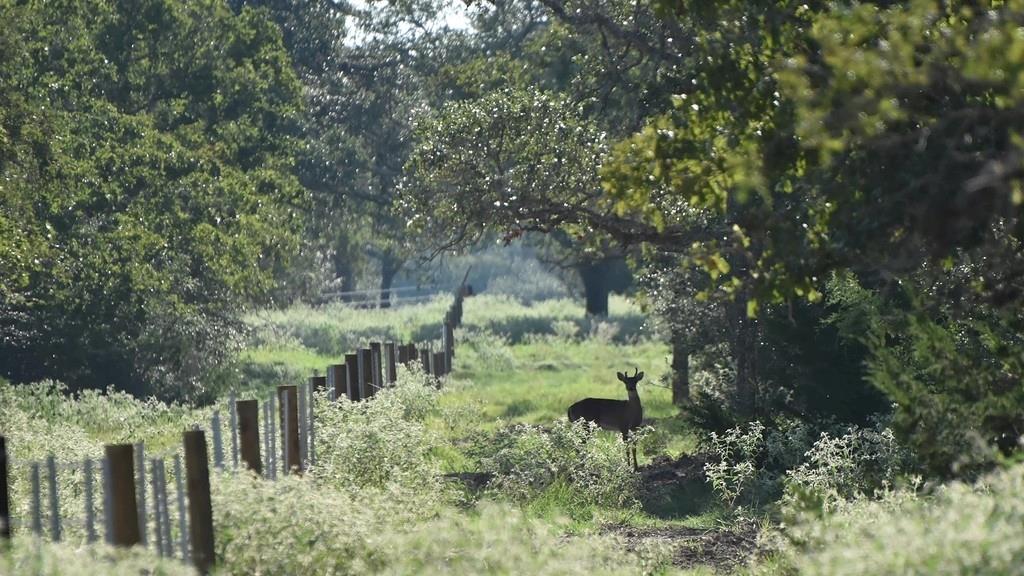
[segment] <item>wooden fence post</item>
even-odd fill
[[[371,397],[375,392],[372,385],[372,351],[368,348],[359,349],[358,368],[359,366],[359,385],[361,396],[365,399]]]
[[[389,386],[395,384],[397,380],[396,351],[396,344],[393,342],[388,342],[385,344],[385,348],[387,359],[387,371],[386,369],[387,383]]]
[[[445,353],[442,351],[433,353],[432,366],[434,376],[439,377],[443,376],[447,373],[445,370]]]
[[[281,435],[284,470],[286,474],[301,472],[301,448],[299,440],[299,418],[298,393],[297,386],[291,385],[281,385],[277,387],[280,410]]]
[[[189,503],[188,510],[191,540],[191,553],[193,564],[201,574],[208,574],[215,562],[213,522],[210,489],[209,465],[205,435],[202,430],[184,431],[183,439],[185,452],[186,480]]]
[[[142,543],[139,525],[139,512],[136,495],[134,448],[131,444],[105,445],[105,454],[109,465],[110,487],[110,496],[109,501],[111,505],[110,515],[112,536],[111,543],[116,546],[130,547]]]
[[[9,493],[8,464],[8,459],[5,436],[0,435],[0,547],[10,542],[11,536],[10,497]]]
[[[259,442],[259,419],[258,415],[259,405],[257,400],[244,400],[235,402],[235,408],[238,418],[238,434],[240,438],[241,457],[248,469],[253,471],[258,475],[262,474],[262,465]]]
[[[363,397],[361,394],[358,365],[359,353],[345,354],[345,365],[347,369],[347,393],[350,400],[355,401],[360,401]]]
[[[455,355],[455,345],[454,328],[451,322],[444,323],[445,349],[449,367],[450,367],[452,359]]]
[[[328,365],[327,374],[327,384],[333,389],[335,401],[347,395],[347,390],[346,369],[345,364]]]
[[[423,371],[428,375],[432,373],[431,368],[431,355],[429,349],[425,348],[419,349],[420,360],[422,364]]]
[[[370,342],[371,356],[371,381],[373,385],[374,394],[383,387],[383,351],[381,342]]]

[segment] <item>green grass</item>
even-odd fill
[[[364,513],[367,533],[395,533],[380,545],[396,549],[378,558],[372,542],[353,543],[354,562],[380,562],[401,573],[404,548],[426,547],[440,564],[458,557],[471,572],[521,553],[536,564],[537,573],[576,573],[591,564],[615,573],[637,573],[638,557],[618,554],[594,561],[566,553],[560,541],[567,534],[586,542],[600,542],[599,525],[678,523],[696,527],[712,526],[716,514],[695,504],[706,495],[696,488],[647,495],[639,508],[582,503],[580,488],[561,477],[525,501],[509,501],[497,492],[480,501],[479,495],[447,496],[462,489],[436,476],[436,471],[474,471],[479,462],[468,456],[467,445],[509,423],[528,423],[549,427],[564,416],[569,405],[584,397],[625,398],[625,389],[614,373],[638,368],[647,374],[639,389],[647,418],[655,428],[651,450],[641,451],[641,464],[664,452],[676,456],[695,448],[694,434],[676,417],[669,390],[660,386],[668,371],[668,348],[647,336],[643,315],[625,299],[612,299],[612,317],[598,323],[584,319],[582,308],[564,299],[527,306],[502,297],[479,297],[467,300],[465,324],[459,331],[455,370],[422,417],[430,472],[412,474],[445,487],[423,501],[416,484],[401,488],[424,512],[390,525],[392,513]],[[138,401],[121,395],[66,398],[50,387],[19,388],[0,385],[0,432],[12,439],[14,457],[22,461],[38,459],[51,452],[64,460],[100,455],[104,442],[144,441],[152,453],[174,450],[180,443],[180,432],[195,423],[207,423],[213,410],[226,411],[225,397],[212,406],[193,408]],[[374,339],[404,341],[430,338],[448,303],[440,299],[426,304],[381,311],[353,311],[336,305],[318,309],[303,307],[251,315],[252,341],[239,356],[240,398],[250,397],[278,384],[299,382],[341,360],[341,354]],[[279,527],[249,534],[253,488],[226,477],[217,479],[219,528],[231,551],[224,554],[231,574],[273,565],[255,555],[250,538],[262,539],[278,533],[300,538],[290,519]],[[381,442],[376,434],[395,434],[365,423],[355,431],[336,415],[320,420],[323,443],[335,438],[338,451],[355,450],[353,442]],[[329,506],[338,496],[324,472],[303,487],[303,505],[321,509],[323,519],[338,516]],[[467,551],[489,540],[491,531],[507,529],[497,520],[516,515],[520,527],[509,528],[512,544],[497,544],[494,559]],[[73,511],[81,507],[80,479],[69,473],[61,478],[64,506]],[[452,534],[451,550],[435,548],[434,533],[448,525],[465,525],[477,531],[466,538]],[[332,566],[327,549],[305,538],[310,566]],[[257,483],[261,497],[285,507],[292,505],[274,484]],[[20,468],[14,486],[19,516],[27,514],[26,479]],[[599,431],[610,462],[619,463],[613,432]],[[538,544],[551,558],[538,560],[528,546],[535,533],[549,540]],[[401,464],[381,462],[359,455],[353,462],[367,461],[383,470]],[[290,554],[271,558],[292,568]],[[409,434],[401,433],[387,443],[397,447]],[[395,495],[380,494],[381,508]],[[351,516],[350,503],[343,504],[344,515]],[[496,499],[501,512],[495,513],[490,499]],[[487,526],[477,526],[485,513]],[[366,421],[382,424],[377,416]],[[672,572],[662,566],[655,573]]]

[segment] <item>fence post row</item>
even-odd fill
[[[345,356],[345,363],[328,366],[327,375],[310,377],[306,386],[279,386],[263,405],[264,417],[263,455],[260,448],[259,400],[236,400],[234,391],[229,395],[232,467],[238,469],[239,458],[249,470],[276,479],[276,420],[280,420],[284,473],[300,473],[315,460],[314,392],[327,389],[335,400],[346,394],[353,402],[373,396],[377,390],[397,383],[397,365],[420,361],[425,372],[438,378],[451,372],[454,352],[454,329],[461,324],[464,290],[461,286],[442,326],[441,351],[433,352],[428,345],[419,350],[415,343],[376,342]],[[147,543],[146,464],[144,444],[105,445],[105,457],[101,462],[105,540],[112,545],[130,546]],[[179,547],[186,562],[191,558],[200,573],[206,574],[214,563],[212,511],[209,489],[209,462],[205,434],[199,429],[184,432],[185,456],[189,504],[186,517],[181,456],[175,455],[174,468],[179,525]],[[156,551],[163,556],[174,556],[164,461],[156,458],[150,460]],[[11,539],[9,464],[6,439],[0,435],[0,544]],[[52,541],[61,541],[62,533],[55,458],[51,455],[46,460],[48,481],[49,529]],[[86,541],[91,543],[99,539],[95,525],[94,460],[83,459]],[[36,461],[31,464],[31,529],[37,536],[43,535],[40,466]],[[211,419],[215,466],[224,468],[219,412],[214,412]],[[191,550],[185,535],[190,534]]]
[[[202,574],[208,574],[215,562],[214,551],[214,539],[207,446],[204,432],[200,430],[184,431],[183,444],[184,442],[187,481],[186,479],[189,502],[188,507],[193,565]]]

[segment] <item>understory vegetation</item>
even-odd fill
[[[572,398],[622,395],[612,371],[636,364],[647,371],[652,385],[667,377],[666,348],[644,335],[642,315],[624,300],[616,300],[606,329],[511,333],[490,332],[498,326],[519,326],[542,313],[501,297],[469,299],[466,317],[477,316],[460,335],[455,371],[440,388],[416,367],[401,368],[398,385],[364,402],[315,400],[318,431],[317,462],[304,478],[282,477],[272,482],[241,472],[214,472],[211,483],[220,574],[332,573],[337,574],[461,573],[610,574],[704,573],[710,569],[756,574],[1020,574],[1024,512],[1024,467],[1015,464],[972,483],[925,484],[913,467],[913,456],[882,420],[866,426],[811,427],[796,420],[768,425],[757,422],[719,432],[702,433],[675,411],[667,388],[640,384],[649,424],[635,433],[642,454],[640,474],[627,464],[621,438],[563,418]],[[174,452],[182,429],[207,421],[219,403],[199,410],[111,391],[68,394],[55,382],[28,387],[0,383],[0,428],[17,463],[12,476],[16,519],[29,517],[26,462],[54,454],[62,463],[101,455],[104,442],[145,441],[151,454]],[[21,533],[0,566],[10,573],[63,574],[73,560],[76,574],[190,573],[188,568],[148,553],[82,545],[83,478],[80,469],[59,471],[65,544],[38,543]],[[298,375],[308,366],[286,364],[309,333],[316,310],[299,308],[276,315],[271,330],[265,317],[254,316],[253,348],[240,356],[246,363],[281,364]],[[757,553],[744,552],[739,563],[679,561],[688,544],[658,535],[693,528],[723,537],[754,529]],[[435,303],[364,314],[361,321],[367,337],[428,325]],[[353,322],[362,313],[331,306],[320,310],[324,326]],[[690,478],[664,462],[700,461]],[[547,302],[548,327],[563,321],[557,302]],[[258,394],[279,381],[274,376],[239,394]],[[660,485],[653,479],[667,469],[680,485]],[[651,537],[630,540],[629,527],[650,531]],[[322,363],[334,356],[308,351]]]

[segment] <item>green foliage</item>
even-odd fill
[[[498,429],[493,436],[485,437],[483,442],[471,448],[470,455],[478,458],[482,471],[495,475],[488,487],[513,501],[524,502],[535,499],[546,491],[558,488],[562,481],[572,488],[567,491],[568,501],[564,503],[568,510],[584,510],[591,506],[620,507],[636,506],[638,502],[639,479],[625,457],[625,445],[620,437],[616,440],[609,441],[597,438],[591,425],[583,421],[570,422],[566,419],[559,419],[550,427],[542,428],[525,424],[514,425]]]
[[[5,374],[21,382],[57,376],[76,389],[112,385],[135,392],[197,399],[231,349],[232,315],[247,304],[264,301],[282,276],[295,249],[305,193],[291,174],[294,125],[299,113],[299,89],[276,28],[250,9],[235,15],[216,2],[183,3],[157,0],[129,8],[113,1],[98,0],[84,3],[0,2],[5,57],[0,69],[0,155],[0,229],[21,229],[0,251],[5,281],[0,306]]]
[[[882,296],[863,288],[853,276],[838,276],[832,283],[837,312],[832,319],[844,337],[863,341],[870,352],[867,365],[870,380],[894,402],[893,426],[929,474],[945,477],[956,475],[969,477],[991,467],[1001,455],[1016,451],[1024,424],[1020,419],[1024,400],[1017,375],[1024,372],[1024,326],[1015,311],[987,306],[980,295],[955,297],[974,280],[978,268],[965,258],[965,262],[949,270],[923,269],[897,288]]]
[[[794,420],[779,420],[768,427],[757,420],[719,433],[710,432],[705,448],[713,458],[703,466],[708,482],[724,504],[731,508],[748,503],[759,505],[783,496],[783,503],[794,507],[809,499],[819,508],[832,509],[856,498],[873,496],[877,492],[891,489],[911,467],[912,460],[908,451],[898,443],[892,430],[879,424],[872,428],[834,426],[821,432],[815,441],[814,429],[802,422]]]
[[[68,543],[51,543],[27,536],[18,536],[13,541],[13,550],[0,555],[0,573],[13,575],[28,574],[35,576],[56,576],[73,574],[77,576],[136,576],[143,574],[155,576],[192,576],[197,574],[193,568],[179,560],[161,558],[156,553],[136,548],[128,550],[101,545],[78,547]]]
[[[709,482],[720,499],[731,508],[735,506],[740,496],[751,489],[756,479],[761,454],[764,449],[764,425],[755,420],[744,430],[739,427],[730,429],[720,435],[712,431],[709,436],[709,452],[717,459],[705,465],[704,472]]]
[[[840,502],[873,495],[875,491],[893,488],[910,463],[909,453],[897,442],[892,430],[888,428],[866,429],[853,426],[840,436],[832,436],[824,432],[805,455],[805,461],[787,473],[787,499],[792,501],[795,492],[810,492],[820,499],[826,511]]]
[[[881,501],[857,500],[840,507],[836,512],[822,516],[815,512],[788,524],[783,534],[788,543],[782,546],[781,560],[766,573],[821,575],[882,575],[895,573],[913,575],[959,575],[1022,574],[1022,546],[1024,467],[1018,465],[987,477],[975,484],[953,483],[939,489],[932,497],[917,497],[906,491],[890,492]]]
[[[431,451],[439,447],[440,439],[425,426],[423,419],[436,402],[437,390],[420,369],[409,371],[402,369],[397,387],[380,391],[368,402],[351,402],[345,399],[332,403],[319,396],[317,403],[317,425],[332,433],[320,437],[317,447],[320,463],[311,473],[317,480],[337,487],[386,488],[393,485],[413,487],[424,493],[439,492],[437,463],[431,456]]]
[[[549,230],[573,217],[572,210],[587,202],[598,189],[595,169],[602,152],[602,137],[592,123],[582,118],[577,107],[562,96],[534,89],[504,88],[475,100],[454,103],[422,121],[417,128],[418,143],[409,161],[408,176],[403,188],[402,202],[413,226],[438,238],[453,238],[460,243],[478,238],[482,231],[477,223],[489,223],[501,230]]]

